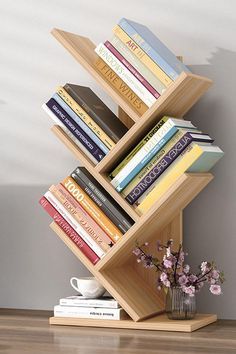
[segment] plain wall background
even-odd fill
[[[36,202],[51,184],[57,183],[77,166],[78,162],[50,131],[50,118],[42,111],[41,106],[53,93],[57,85],[71,82],[89,86],[116,112],[116,107],[88,74],[59,44],[49,33],[53,26],[89,37],[96,43],[108,39],[111,35],[113,26],[124,16],[147,25],[177,55],[183,55],[184,61],[194,73],[205,75],[214,80],[214,86],[188,114],[188,118],[216,139],[216,143],[225,151],[225,156],[214,169],[215,179],[191,204],[185,211],[184,231],[185,245],[189,252],[192,265],[206,259],[214,259],[225,272],[227,280],[223,288],[223,297],[214,297],[205,290],[198,297],[198,307],[200,311],[217,313],[219,317],[236,319],[235,293],[236,289],[235,271],[236,265],[235,251],[236,247],[235,228],[236,205],[235,198],[235,147],[235,104],[236,44],[235,40],[236,26],[236,3],[232,0],[219,1],[167,0],[126,1],[58,0],[45,1],[10,0],[0,2],[0,148],[0,201],[0,307],[43,309],[51,309],[60,297],[72,294],[69,284],[69,277],[89,274],[86,270],[48,227],[50,220]]]

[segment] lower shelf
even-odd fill
[[[110,320],[88,319],[57,317],[51,317],[48,322],[52,325],[77,326],[84,327],[96,327],[115,328],[128,329],[151,330],[171,331],[186,332],[191,332],[208,325],[216,321],[217,320],[217,316],[213,314],[197,314],[193,320],[169,320],[165,314],[162,314],[140,322],[136,322],[131,319],[121,320]]]

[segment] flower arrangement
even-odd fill
[[[148,244],[147,242],[140,246],[137,244],[135,250],[134,248],[133,253],[137,258],[137,262],[143,264],[145,268],[153,268],[155,267],[158,273],[158,281],[157,286],[158,290],[171,288],[172,287],[178,287],[182,289],[182,291],[192,297],[203,287],[205,283],[210,284],[209,289],[212,294],[217,295],[222,294],[221,284],[224,282],[224,273],[218,270],[214,262],[203,261],[198,268],[200,270],[195,274],[193,273],[189,265],[184,263],[187,253],[185,253],[181,244],[177,252],[172,251],[173,239],[168,240],[166,245],[161,244],[158,240],[157,245],[157,251],[165,251],[162,261],[145,251]]]

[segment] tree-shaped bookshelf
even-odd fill
[[[130,129],[104,159],[95,166],[70,138],[57,126],[53,126],[52,130],[57,136],[72,152],[85,167],[133,219],[135,223],[115,246],[111,248],[104,258],[94,266],[54,222],[50,226],[78,258],[87,268],[103,285],[112,296],[116,299],[129,315],[129,319],[120,321],[51,317],[50,324],[146,329],[160,330],[191,331],[216,321],[216,315],[197,315],[194,320],[186,321],[175,321],[167,320],[165,314],[156,315],[164,310],[164,295],[156,290],[156,272],[145,272],[132,255],[136,240],[140,243],[147,241],[154,247],[157,239],[165,241],[171,236],[175,240],[175,244],[179,244],[182,240],[182,211],[188,204],[209,182],[213,177],[210,173],[192,174],[184,174],[171,187],[163,197],[157,201],[147,213],[141,216],[122,197],[111,185],[107,175],[126,154],[155,124],[164,114],[176,117],[183,117],[193,105],[204,93],[210,86],[212,82],[207,78],[183,72],[179,77],[152,106],[141,117],[131,106],[104,78],[96,68],[95,63],[98,57],[94,50],[96,46],[87,38],[57,29],[53,29],[52,34],[98,82],[102,87],[118,105],[119,118]]]

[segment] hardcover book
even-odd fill
[[[84,307],[66,306],[56,305],[54,308],[54,316],[57,317],[68,317],[87,318],[91,319],[92,318],[96,319],[113,320],[120,320],[126,318],[127,316],[126,312],[121,308],[95,308],[87,307],[89,308]]]
[[[77,295],[79,296],[71,296],[64,298],[60,299],[59,304],[62,306],[69,306],[84,307],[103,308],[120,308],[120,306],[118,302],[113,298],[108,296],[104,296],[100,298],[94,299],[89,299],[81,295]]]

